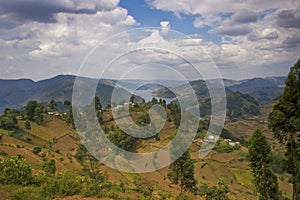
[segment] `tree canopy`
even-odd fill
[[[300,140],[300,58],[295,65],[291,68],[285,83],[286,83],[283,94],[279,98],[278,102],[274,105],[273,109],[268,118],[269,127],[274,133],[275,138],[286,145],[286,151],[285,156],[286,158],[284,164],[287,172],[291,174],[291,181],[293,185],[293,200],[300,200]]]
[[[278,187],[278,183],[276,175],[272,172],[269,165],[272,161],[272,155],[271,148],[267,141],[266,137],[262,133],[262,131],[258,129],[253,134],[249,141],[249,153],[248,157],[250,162],[250,165],[254,179],[253,181],[257,192],[260,194],[260,200],[274,200],[279,199]]]

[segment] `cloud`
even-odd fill
[[[286,28],[300,28],[300,7],[295,8],[297,9],[293,9],[283,10],[278,13],[276,21],[278,26]]]
[[[256,13],[252,11],[250,11],[246,9],[243,9],[233,14],[233,16],[231,18],[232,21],[238,23],[247,23],[256,22],[258,18],[258,17],[257,13]]]
[[[78,0],[64,0],[42,1],[26,0],[6,1],[0,0],[0,40],[1,45],[0,54],[4,56],[1,57],[0,68],[2,72],[1,76],[6,78],[23,77],[29,77],[35,79],[39,79],[63,73],[69,73],[76,74],[78,69],[86,54],[96,45],[111,36],[121,31],[125,31],[131,27],[135,27],[137,23],[133,17],[129,15],[127,10],[118,6],[119,0],[90,0],[89,2]],[[38,13],[31,14],[30,10]],[[43,11],[44,13],[40,15],[36,14]],[[7,66],[12,66],[8,70]]]
[[[288,51],[292,51],[296,48],[300,49],[300,32],[297,33],[299,34],[295,34],[291,36],[290,36],[283,41],[282,43],[282,47],[286,49]]]
[[[94,14],[98,11],[103,11],[112,10],[116,8],[120,0],[114,0],[110,1],[104,0],[91,0],[83,2],[79,0],[70,1],[68,0],[54,0],[48,1],[40,0],[42,1],[32,0],[16,0],[12,1],[0,0],[0,25],[3,27],[11,28],[29,21],[33,21],[45,23],[56,23],[57,21],[55,15],[59,13],[87,14]]]
[[[252,76],[278,72],[283,73],[287,72],[287,67],[299,57],[300,43],[298,23],[299,15],[298,1],[284,1],[280,0],[264,1],[259,0],[247,1],[223,0],[225,1],[207,0],[200,1],[196,0],[147,0],[148,4],[154,9],[173,12],[177,16],[186,15],[196,28],[192,38],[178,38],[168,39],[168,35],[172,32],[170,21],[161,21],[160,15],[156,17],[164,31],[146,32],[147,37],[141,40],[137,36],[131,44],[125,43],[128,38],[124,36],[125,41],[112,43],[111,46],[118,46],[117,51],[131,49],[140,45],[148,46],[156,45],[164,49],[170,49],[188,56],[192,60],[199,60],[199,46],[209,52],[214,61],[220,68],[223,75],[227,77],[234,77],[245,78]],[[53,0],[49,1],[29,0],[16,0],[12,1],[0,0],[0,61],[1,77],[9,78],[28,77],[35,79],[40,79],[63,73],[76,74],[78,68],[89,51],[96,45],[117,33],[130,29],[139,25],[135,18],[128,13],[127,9],[121,7],[118,0]],[[149,54],[144,54],[139,58],[133,55],[123,59],[116,71],[120,72],[127,69],[122,67],[131,62],[136,65],[141,64],[146,61],[155,61],[165,57],[165,64],[179,67],[184,65],[171,53],[164,53],[163,57],[159,57],[163,52],[156,51]],[[100,49],[103,54],[97,58],[102,63],[110,49]],[[221,36],[212,36],[210,41],[206,40],[209,34],[217,34]],[[172,26],[177,25],[175,19]],[[117,52],[111,52],[114,56]]]
[[[252,27],[247,25],[222,25],[210,31],[210,33],[221,34],[223,35],[234,36],[246,35],[252,31]]]
[[[247,37],[248,39],[248,40],[252,41],[256,41],[264,39],[270,40],[274,40],[279,38],[279,32],[274,28],[264,28],[263,30],[259,30],[259,31],[256,30]]]
[[[215,27],[213,26],[219,25],[222,20],[222,17],[218,16],[210,15],[208,16],[196,16],[193,23],[194,27],[198,28],[202,28],[206,26]]]
[[[167,34],[169,31],[171,27],[170,22],[168,21],[161,21],[160,23],[162,30],[163,34]]]

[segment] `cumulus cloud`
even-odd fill
[[[248,39],[248,40],[252,41],[256,41],[264,39],[270,40],[274,40],[279,38],[279,32],[274,28],[264,28],[263,30],[259,30],[259,31],[256,30],[247,37]]]
[[[86,54],[96,45],[112,35],[138,25],[133,17],[129,15],[127,10],[118,6],[119,0],[114,0],[110,1],[104,0],[91,0],[87,2],[79,0],[56,0],[50,1],[24,0],[8,1],[0,0],[0,39],[2,42],[0,52],[3,57],[0,66],[2,73],[1,76],[9,78],[16,76],[15,72],[19,72],[19,77],[30,77],[34,79],[38,79],[64,73],[76,73]],[[10,66],[9,70],[2,70],[3,69],[8,69],[7,66]],[[15,59],[7,59],[12,56]]]
[[[24,23],[30,21],[34,21],[46,23],[53,23],[57,22],[55,15],[58,13],[63,13],[86,14],[94,14],[98,11],[110,10],[114,9],[118,6],[119,0],[114,0],[110,1],[104,0],[93,0],[82,2],[84,1],[76,0],[73,1],[65,0],[37,1],[38,0],[16,0],[12,1],[0,0],[0,24],[1,26],[5,25],[7,28],[16,26]]]
[[[126,43],[127,36],[123,42],[110,43],[112,46],[116,46],[118,51],[146,46],[156,45],[164,49],[170,49],[188,56],[192,60],[199,60],[199,54],[198,47],[204,48],[211,56],[221,70],[222,74],[228,77],[236,77],[243,78],[239,72],[245,71],[244,76],[270,72],[269,67],[276,67],[282,74],[299,56],[300,47],[299,16],[299,4],[297,0],[285,1],[280,0],[264,1],[258,0],[246,1],[226,0],[222,1],[212,0],[204,0],[200,2],[196,0],[145,0],[154,9],[173,12],[177,16],[188,15],[196,29],[195,34],[188,38],[167,39],[172,30],[169,21],[161,21],[160,25],[164,31],[152,31],[146,32],[147,37],[142,40],[136,37],[130,44]],[[53,0],[49,1],[29,0],[18,0],[12,1],[0,0],[0,42],[1,76],[6,78],[23,77],[29,77],[39,79],[62,73],[76,73],[86,54],[96,45],[115,34],[129,29],[138,25],[134,17],[128,14],[127,9],[121,7],[118,0]],[[155,61],[165,57],[163,64],[183,67],[184,63],[171,53],[157,51],[150,54],[141,54],[140,59],[133,55],[123,59],[119,66],[125,66],[129,63],[137,65],[147,61]],[[210,41],[205,40],[208,34],[218,34],[222,40]],[[101,49],[103,55],[96,58],[101,61],[106,60],[107,49]],[[122,71],[119,67],[117,72]]]
[[[155,9],[173,12],[175,16],[186,15],[194,19],[193,24],[201,32],[203,28],[208,29],[210,34],[218,34],[223,38],[220,44],[212,42],[206,42],[202,44],[209,50],[216,63],[221,67],[225,75],[232,73],[233,69],[240,69],[244,66],[243,70],[250,74],[256,72],[256,74],[270,72],[266,67],[274,68],[276,65],[276,71],[283,73],[287,72],[289,66],[298,59],[300,50],[299,41],[300,16],[299,1],[295,0],[285,1],[278,0],[266,1],[257,0],[247,1],[223,0],[225,1],[211,0],[203,0],[199,2],[198,0],[147,0],[146,2]]]
[[[161,21],[160,23],[162,30],[163,34],[167,34],[169,31],[171,27],[170,22],[168,21]]]

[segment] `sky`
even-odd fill
[[[78,75],[85,60],[89,61],[86,57],[92,49],[98,48],[91,57],[97,62],[97,69],[91,68],[86,76],[101,76],[101,72],[105,71],[106,78],[118,78],[130,72],[130,78],[145,79],[152,73],[152,77],[160,78],[160,72],[173,67],[192,79],[193,72],[192,67],[185,68],[187,61],[208,69],[214,63],[222,77],[237,80],[255,77],[280,76],[286,76],[290,68],[300,57],[300,0],[274,0],[270,1],[252,0],[119,0],[14,0],[0,0],[0,79],[10,79],[29,78],[35,80],[40,80],[53,77],[60,74],[71,74]],[[128,49],[134,50],[149,45],[162,51],[142,51],[129,53]],[[161,64],[154,67],[147,73],[142,73],[144,69],[151,68],[151,60]],[[107,68],[109,60],[113,60],[120,54],[124,55],[112,64],[111,68]],[[212,60],[209,66],[205,64],[208,55]],[[139,71],[131,68],[144,65]],[[154,27],[159,29],[149,29]]]

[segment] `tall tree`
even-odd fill
[[[177,184],[179,184],[181,191],[181,193],[188,190],[192,192],[196,191],[195,190],[195,187],[197,182],[194,176],[194,166],[193,162],[190,157],[190,155],[188,149],[185,153],[174,162],[170,165],[168,172],[168,177],[172,183]]]
[[[253,181],[257,192],[260,194],[260,200],[275,200],[279,199],[278,183],[276,175],[272,172],[269,166],[272,161],[272,155],[271,148],[267,142],[266,137],[262,133],[262,131],[258,129],[253,134],[249,141],[249,153],[248,157],[250,162],[250,165],[254,179]]]
[[[25,109],[25,112],[26,116],[29,120],[33,120],[33,119],[35,115],[35,111],[38,106],[38,103],[37,102],[32,100],[33,101],[29,101],[26,105],[24,109]]]
[[[299,142],[300,134],[300,58],[295,65],[291,68],[285,83],[286,83],[285,88],[283,94],[279,97],[279,101],[274,105],[273,110],[270,114],[268,120],[269,124],[269,128],[273,131],[275,137],[282,143],[286,145],[286,150],[284,166],[287,171],[291,176],[290,180],[293,185],[293,200],[300,200],[300,140]]]

